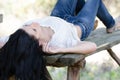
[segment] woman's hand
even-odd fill
[[[63,48],[55,47],[49,47],[48,52],[49,53],[55,54],[56,53],[62,53]]]
[[[63,49],[63,48],[56,47],[50,46],[48,46],[48,43],[44,43],[42,48],[44,52],[51,54],[60,53],[62,53]]]

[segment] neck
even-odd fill
[[[48,43],[52,37],[54,33],[54,31],[49,27],[42,27],[42,29],[41,30],[44,36],[44,40],[42,40],[40,41],[42,46],[44,46],[44,44]],[[47,39],[47,40],[46,41],[46,39]]]
[[[43,31],[44,31],[46,35],[52,36],[54,33],[54,31],[49,27],[43,27]]]

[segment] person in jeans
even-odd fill
[[[68,0],[62,1],[64,0],[58,0],[57,4],[56,5],[51,14],[51,16],[56,16],[61,18],[67,21],[76,25],[80,25],[79,26],[81,29],[82,33],[81,40],[84,40],[87,36],[88,38],[88,36],[93,29],[93,27],[96,15],[100,20],[101,20],[106,27],[107,28],[107,32],[110,33],[114,30],[111,28],[115,26],[115,21],[106,8],[102,1],[103,0],[97,0],[95,1],[91,0],[87,0],[85,4],[85,0],[72,0],[66,1]]]
[[[48,54],[55,54],[62,53],[66,54],[69,53],[84,54],[88,54],[94,52],[97,48],[96,44],[92,42],[86,41],[84,41],[89,35],[94,28],[95,17],[97,16],[104,24],[106,28],[107,33],[111,33],[117,29],[120,25],[119,22],[114,19],[113,18],[109,13],[103,3],[102,0],[87,0],[86,2],[83,0],[58,0],[50,16],[40,19],[35,19],[24,23],[21,28],[11,35],[9,37],[1,38],[0,62],[0,78],[1,80],[5,80],[10,76],[14,74],[16,78],[16,79],[25,80],[39,80],[43,79],[44,80],[48,80],[48,78],[44,75],[47,75],[47,71],[45,67],[45,62],[43,58],[43,55]]]
[[[65,53],[69,52],[74,53],[81,53],[86,54],[92,52],[96,50],[96,46],[94,43],[90,42],[83,41],[89,36],[94,27],[95,17],[97,16],[103,23],[106,27],[106,29],[107,33],[111,33],[120,25],[118,21],[115,21],[106,8],[102,1],[103,0],[97,0],[95,1],[91,0],[87,0],[86,2],[83,0],[58,0],[52,12],[51,11],[51,16],[49,16],[44,19],[37,19],[29,21],[24,24],[24,26],[30,26],[28,27],[24,27],[21,29],[29,33],[33,36],[39,41],[39,45],[42,45],[43,47],[43,51],[45,52],[52,53]],[[52,34],[50,35],[49,32],[50,31],[46,31],[49,35],[46,35],[50,38],[49,39],[47,42],[43,40],[38,39],[39,35],[36,37],[36,35],[35,35],[31,32],[33,31],[29,32],[29,29],[33,28],[35,26],[39,28],[41,27],[43,28],[47,28],[51,29]],[[72,26],[73,27],[77,29],[71,29],[74,30],[73,33],[76,37],[76,40],[73,40],[73,43],[72,40],[67,40],[68,34],[62,34],[63,31],[67,33],[69,33],[63,29],[67,27],[66,26]],[[2,46],[7,42],[8,38],[3,38],[1,44],[3,44]],[[53,34],[58,34],[54,37],[50,37],[54,35]],[[63,27],[63,28],[61,32],[59,28],[62,28]],[[43,36],[46,36],[44,33]],[[85,46],[85,48],[81,47],[84,46]],[[52,29],[55,28],[56,30]],[[39,32],[39,31],[37,32],[38,34]],[[71,39],[73,39],[72,36]],[[55,39],[56,36],[56,41]],[[38,30],[40,29],[36,29]],[[78,44],[79,42],[79,46]],[[66,25],[67,24],[69,25]],[[76,34],[78,35],[75,35]],[[69,42],[70,41],[72,42]],[[49,49],[49,52],[48,51]]]

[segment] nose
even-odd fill
[[[38,23],[34,22],[29,26],[33,27],[37,27],[40,26]]]

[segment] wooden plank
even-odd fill
[[[49,56],[46,57],[47,61],[47,65],[49,66],[62,67],[67,66],[71,66],[78,62],[79,61],[83,60],[85,57],[85,55],[75,54],[59,54],[59,56],[55,55]]]
[[[84,55],[76,54],[72,53],[74,54],[68,54],[64,55],[59,59],[59,63],[63,62],[61,63],[65,66],[71,66],[78,62],[79,61],[83,60],[85,57]]]
[[[56,54],[58,55],[47,55],[43,57],[46,59],[47,63],[47,65],[56,63],[58,60],[62,55],[60,54]]]
[[[114,46],[115,45],[120,43],[120,30],[114,32],[109,34],[106,33],[106,29],[105,28],[101,28],[99,29],[98,29],[92,32],[93,33],[89,36],[91,37],[89,37],[85,40],[88,41],[95,42],[97,45],[97,50],[94,52],[90,54],[88,54],[90,55],[97,52],[108,49]],[[87,55],[87,56],[88,56],[88,55]]]
[[[87,56],[91,55],[97,52],[108,49],[117,44],[120,43],[120,31],[112,32],[114,33],[108,34],[106,33],[106,29],[104,28],[100,28],[96,30],[91,33],[90,36],[85,40],[88,41],[95,42],[97,45],[98,46],[96,51],[87,55],[77,54],[72,53],[74,54],[59,54],[59,58],[57,55],[52,55],[52,57],[51,56],[47,56],[49,59],[49,57],[53,58],[55,58],[55,61],[52,63],[57,65],[60,66],[58,65],[63,66],[72,65],[77,62],[81,60]]]

